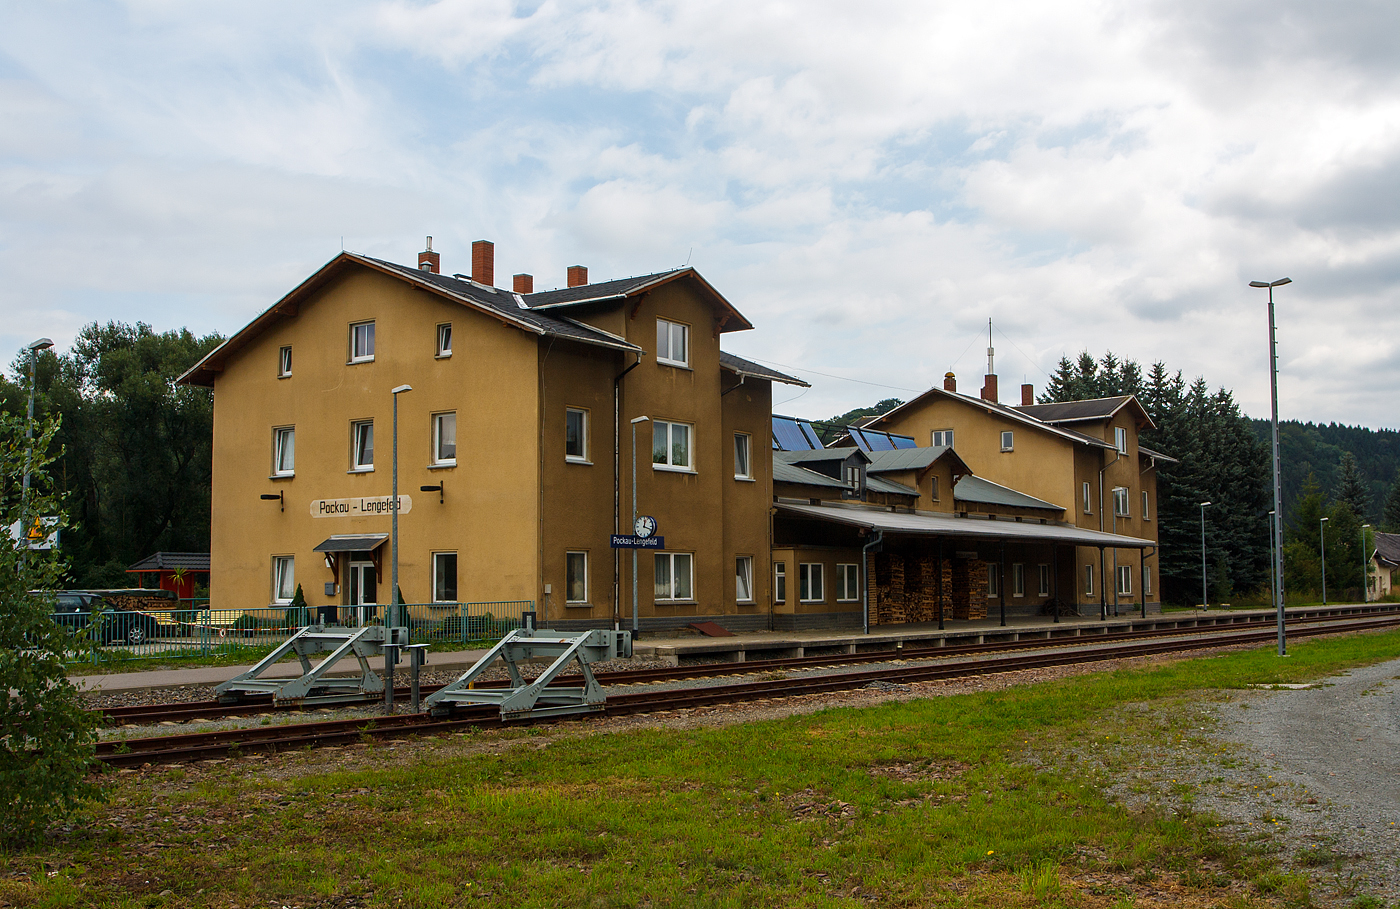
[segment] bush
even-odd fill
[[[103,796],[101,790],[89,777],[94,764],[96,717],[85,709],[77,689],[67,678],[67,661],[92,642],[71,634],[50,618],[55,606],[53,594],[33,595],[30,590],[50,591],[59,586],[65,567],[58,553],[34,552],[5,534],[0,549],[0,690],[8,692],[0,711],[0,843],[8,847],[41,840],[51,823],[69,816],[84,800]],[[9,495],[2,501],[3,523],[8,526],[28,516],[61,514],[44,469],[52,460],[47,453],[58,422],[49,420],[32,444],[31,492],[23,509],[18,495]],[[10,491],[20,486],[29,450],[23,419],[0,412],[0,479]]]

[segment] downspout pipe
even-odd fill
[[[1156,546],[1149,547],[1151,553],[1145,550],[1141,551],[1140,556],[1141,584],[1140,590],[1141,600],[1141,617],[1146,620],[1147,614],[1147,582],[1148,572],[1147,559],[1156,554]]]
[[[642,355],[639,351],[635,361],[616,376],[614,382],[614,521],[613,534],[621,534],[620,517],[620,403],[621,383],[624,377],[641,363]],[[620,630],[620,581],[621,549],[614,549],[614,569],[612,598],[614,610],[614,630]]]
[[[868,635],[870,630],[869,577],[868,572],[869,554],[874,547],[880,546],[883,542],[883,531],[877,530],[871,540],[862,547],[862,561],[861,566],[863,613],[863,632]]]

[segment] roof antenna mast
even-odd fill
[[[987,375],[995,375],[994,362],[994,348],[992,345],[992,318],[988,319],[988,346],[987,350],[988,362]]]

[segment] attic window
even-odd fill
[[[1127,454],[1128,450],[1126,429],[1122,427],[1114,427],[1114,433],[1115,447],[1120,454]]]
[[[441,358],[450,357],[452,354],[452,323],[441,323],[437,325],[436,357]]]
[[[351,324],[350,329],[350,339],[351,363],[369,362],[374,360],[375,350],[375,323],[370,321]]]
[[[1009,452],[1014,450],[1014,431],[1003,431],[1001,434],[1000,451],[1005,452]]]
[[[284,346],[279,349],[278,372],[278,377],[289,377],[292,373],[292,350],[291,346]]]

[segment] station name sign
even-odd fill
[[[320,518],[335,517],[352,517],[392,515],[394,511],[392,495],[391,496],[366,497],[314,500],[310,503],[310,513],[312,517]],[[400,495],[398,499],[398,513],[408,514],[412,508],[412,498],[407,495]]]
[[[634,535],[612,535],[610,544],[611,548],[642,549],[664,549],[664,537],[642,537]]]

